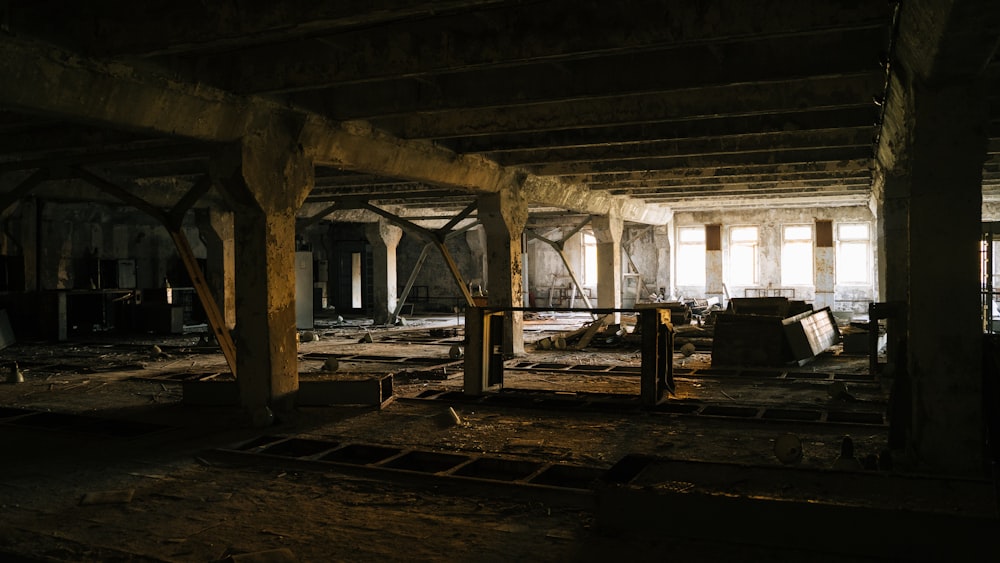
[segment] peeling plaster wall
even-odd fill
[[[814,277],[813,284],[793,287],[796,299],[812,302],[816,296],[816,259],[823,259],[822,253],[815,251],[815,220],[832,220],[835,228],[839,222],[868,222],[871,226],[871,282],[863,285],[835,285],[832,309],[836,310],[862,312],[867,311],[867,303],[875,300],[877,283],[874,247],[875,233],[875,220],[869,208],[865,206],[848,207],[788,209],[784,208],[724,211],[676,212],[672,228],[710,224],[722,224],[722,276],[730,297],[744,297],[746,288],[782,288],[781,269],[782,239],[782,227],[786,225],[812,225],[814,229],[813,241]],[[736,226],[758,226],[758,266],[757,283],[751,286],[735,285],[730,284],[726,271],[728,267],[730,246],[729,228]],[[690,298],[705,298],[705,287],[679,286],[674,288],[675,295]]]

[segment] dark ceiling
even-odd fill
[[[889,65],[896,3],[883,1],[721,0],[554,1],[460,0],[430,2],[394,0],[272,0],[212,2],[187,0],[76,2],[6,1],[1,34],[46,41],[91,60],[115,60],[183,82],[204,84],[242,96],[255,95],[405,139],[438,144],[460,154],[475,154],[505,166],[676,209],[769,205],[838,205],[867,203],[871,188],[873,159]],[[0,111],[0,170],[23,169],[49,162],[104,166],[141,181],[203,173],[203,148],[188,140],[155,138],[42,116]],[[473,195],[456,189],[317,166],[316,185],[307,202],[328,204],[351,197],[417,209],[465,207]],[[1000,166],[991,159],[985,172],[988,185],[1000,182]]]

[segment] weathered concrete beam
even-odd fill
[[[815,198],[855,195],[865,198],[870,191],[870,183],[859,183],[849,185],[826,187],[810,187],[794,186],[778,188],[768,187],[757,188],[745,186],[728,186],[715,190],[688,191],[667,193],[638,194],[634,197],[650,202],[675,204],[683,201],[696,200],[702,201],[703,205],[710,204],[707,198],[726,197],[742,197],[749,198],[769,196],[800,195],[808,195]]]
[[[494,155],[497,160],[506,165],[521,165],[608,161],[623,159],[655,158],[660,156],[685,157],[743,153],[754,153],[789,150],[820,149],[827,147],[846,147],[850,146],[870,148],[874,133],[873,125],[868,124],[861,127],[843,127],[814,131],[788,131],[730,136],[719,136],[690,139],[633,142],[576,148],[554,149],[541,149]]]
[[[870,145],[852,145],[854,146],[830,147],[821,149],[809,148],[798,150],[762,150],[754,152],[747,152],[697,156],[670,156],[655,158],[624,159],[617,161],[590,161],[544,164],[522,167],[530,172],[542,176],[555,176],[574,175],[586,173],[634,170],[661,170],[732,166],[743,166],[757,164],[792,163],[805,163],[817,161],[861,159],[871,155],[872,149]]]
[[[757,182],[742,182],[735,180],[727,180],[723,183],[717,180],[713,182],[702,182],[678,185],[661,183],[645,186],[591,186],[592,189],[605,189],[609,194],[642,197],[661,195],[665,196],[704,193],[737,192],[749,190],[789,190],[806,189],[811,190],[832,189],[859,186],[867,190],[871,185],[871,176],[862,177],[838,178],[830,180],[764,180]]]
[[[871,174],[865,169],[864,171],[845,173],[831,173],[827,176],[818,176],[798,178],[789,178],[777,176],[735,176],[724,178],[696,178],[689,180],[657,180],[649,182],[630,182],[595,184],[589,184],[590,188],[596,190],[606,190],[611,193],[621,195],[638,195],[656,193],[667,193],[690,190],[695,191],[725,189],[729,186],[757,187],[792,188],[799,186],[835,186],[871,183]]]
[[[293,121],[300,122],[298,142],[312,161],[351,170],[418,181],[480,193],[494,193],[525,183],[526,173],[477,156],[462,156],[431,144],[402,140],[366,127],[344,126],[316,115],[293,111],[282,105],[263,98],[234,96],[205,86],[171,82],[127,66],[82,59],[49,46],[6,37],[0,43],[0,106],[11,106],[64,117],[107,124],[119,128],[187,137],[214,142],[234,142],[250,134]],[[554,198],[578,211],[599,214],[606,212],[608,203],[629,211],[623,219],[635,221],[665,213],[636,202],[617,201],[605,195],[593,194],[583,187],[561,183],[562,190],[572,196]],[[528,199],[532,204],[559,205],[554,200]],[[537,197],[553,194],[552,189],[533,193]]]
[[[370,26],[419,17],[500,5],[507,0],[441,0],[415,2],[403,0],[345,0],[334,2],[323,0],[289,0],[255,3],[251,7],[220,2],[205,2],[197,0],[153,0],[137,4],[128,0],[114,0],[95,3],[67,3],[56,0],[31,2],[9,12],[9,22],[4,22],[12,28],[39,33],[53,41],[61,40],[79,49],[90,48],[98,56],[152,56],[184,53],[204,49],[219,49],[246,46],[249,37],[251,43],[273,43],[351,28]],[[49,16],[58,12],[63,16],[55,21]]]
[[[785,35],[791,32],[865,29],[889,25],[889,10],[885,4],[874,2],[852,5],[822,3],[804,11],[794,0],[778,0],[759,7],[736,0],[706,2],[638,0],[616,2],[614,6],[563,0],[512,6],[466,15],[440,16],[417,23],[410,21],[323,37],[324,48],[303,49],[303,42],[287,46],[274,44],[206,57],[200,61],[198,77],[229,76],[227,86],[243,92],[286,92],[396,76],[411,76],[534,61],[563,61],[579,57],[713,41],[717,42]],[[575,33],[553,33],[561,29],[573,29]],[[518,41],[515,37],[531,37],[532,41]]]
[[[675,213],[686,211],[702,211],[709,208],[715,210],[755,209],[798,208],[820,208],[866,206],[869,200],[867,191],[858,194],[842,195],[833,195],[820,197],[812,194],[798,196],[794,195],[785,195],[769,197],[764,197],[756,195],[752,197],[741,197],[730,195],[723,197],[708,197],[693,199],[687,198],[670,204]]]
[[[840,172],[848,174],[871,171],[871,158],[859,158],[846,160],[824,160],[796,163],[748,165],[741,166],[688,168],[665,170],[644,170],[640,171],[630,170],[615,172],[582,174],[566,176],[562,179],[575,183],[589,184],[610,183],[648,183],[673,180],[684,182],[700,179],[718,182],[734,178],[738,181],[754,176],[774,176],[792,180],[816,174],[821,177]]]
[[[521,66],[441,74],[430,77],[394,79],[371,83],[337,85],[291,96],[295,102],[339,119],[368,119],[421,112],[481,108],[503,108],[556,100],[576,100],[630,94],[639,91],[668,91],[734,84],[787,80],[813,76],[844,76],[866,71],[878,74],[877,53],[887,48],[886,31],[878,28],[803,36],[793,35],[761,40],[686,46],[672,49],[625,53],[618,55],[560,62],[558,66],[545,62]]]
[[[479,153],[497,154],[507,152],[529,151],[544,147],[549,149],[593,146],[597,144],[762,134],[789,131],[809,131],[841,127],[866,126],[871,130],[878,113],[874,105],[866,104],[858,107],[813,109],[799,108],[780,113],[734,117],[665,121],[537,132],[483,135],[437,140],[460,154]]]
[[[377,120],[375,124],[408,139],[431,139],[518,132],[547,131],[572,128],[723,117],[734,117],[774,113],[785,113],[801,107],[837,109],[846,108],[871,107],[872,94],[882,91],[885,77],[878,72],[861,72],[853,75],[707,87],[692,90],[650,91],[600,99],[569,100],[541,103],[517,108],[453,110]],[[844,103],[853,99],[858,103]]]

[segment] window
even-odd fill
[[[705,286],[706,257],[705,230],[704,225],[696,227],[682,227],[678,229],[677,274],[677,285],[692,286]]]
[[[869,223],[842,223],[837,225],[836,272],[836,279],[838,284],[853,285],[862,285],[870,283],[872,270],[871,261],[870,228]]]
[[[811,225],[792,225],[783,227],[782,234],[783,235],[781,257],[781,282],[783,286],[811,285],[813,281],[813,231]]]
[[[583,278],[582,283],[585,285],[595,285],[598,283],[597,260],[597,247],[595,235],[588,233],[582,233],[583,259]]]
[[[757,283],[757,262],[758,228],[753,226],[750,227],[731,227],[730,232],[729,265],[729,283],[733,285],[753,285]]]

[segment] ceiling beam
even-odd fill
[[[421,77],[459,70],[502,67],[539,61],[565,61],[577,58],[717,42],[780,37],[816,32],[885,28],[890,22],[890,11],[885,3],[871,2],[856,4],[823,1],[804,11],[796,0],[775,0],[759,6],[741,0],[701,1],[625,0],[612,3],[583,3],[576,0],[558,0],[524,5],[489,6],[472,14],[441,15],[418,22],[403,22],[284,44],[269,44],[198,58],[195,78],[205,81],[226,77],[220,85],[240,92],[285,93],[394,77]],[[573,29],[574,33],[555,33],[561,29]],[[528,42],[513,38],[529,37]]]
[[[634,53],[553,63],[538,63],[524,66],[451,73],[430,77],[394,79],[373,83],[339,85],[291,96],[292,101],[336,119],[374,119],[423,112],[451,111],[478,108],[503,108],[555,100],[576,100],[648,92],[678,90],[735,84],[789,80],[812,77],[853,75],[860,72],[882,73],[877,56],[889,46],[883,29],[866,30],[683,47],[665,50]]]
[[[537,132],[517,133],[439,139],[435,140],[458,153],[488,153],[493,154],[534,150],[540,148],[561,148],[584,147],[614,143],[728,136],[826,129],[836,127],[857,127],[866,126],[873,130],[878,113],[875,104],[867,104],[863,106],[814,110],[809,108],[796,108],[784,113],[761,115],[653,122]]]
[[[508,165],[522,165],[645,159],[664,156],[675,157],[688,157],[745,153],[767,153],[788,150],[821,149],[825,147],[844,147],[848,146],[867,147],[872,146],[874,130],[869,124],[862,127],[830,129],[819,131],[788,131],[720,137],[611,144],[578,148],[552,149],[541,149],[493,155],[498,162]]]
[[[772,175],[791,178],[817,174],[870,172],[871,162],[870,157],[854,159],[817,160],[808,162],[799,162],[775,164],[754,164],[746,165],[672,169],[666,170],[634,170],[612,171],[600,173],[586,173],[564,176],[564,181],[586,184],[628,182],[647,182],[671,180],[687,181],[700,178],[715,181],[721,181],[733,176]]]
[[[533,132],[590,127],[670,121],[699,120],[711,118],[781,114],[807,107],[819,110],[872,107],[872,96],[881,92],[884,86],[884,76],[867,72],[848,76],[720,86],[660,92],[648,92],[603,98],[543,103],[513,108],[434,112],[373,121],[372,124],[407,139],[434,139],[522,132]]]
[[[7,26],[94,56],[133,56],[146,57],[182,54],[197,51],[235,49],[258,44],[284,41],[442,14],[480,9],[505,4],[511,0],[340,0],[333,2],[326,0],[256,0],[249,2],[206,2],[202,0],[103,0],[99,2],[72,2],[33,0],[9,11]],[[56,22],[50,17],[54,12],[62,15]]]
[[[214,142],[236,142],[251,134],[279,125],[300,124],[298,142],[315,162],[349,170],[421,182],[477,193],[492,193],[521,187],[530,203],[555,206],[595,214],[616,213],[625,220],[660,223],[670,210],[650,207],[642,203],[591,191],[585,187],[555,180],[543,180],[478,156],[464,156],[428,143],[407,141],[365,128],[335,123],[317,115],[293,110],[276,101],[257,97],[239,97],[201,85],[170,81],[136,68],[81,58],[44,44],[4,36],[0,43],[0,107],[14,107],[85,122],[95,122],[122,129],[172,135]]]
[[[827,147],[822,149],[808,148],[797,150],[793,149],[776,151],[764,150],[757,152],[743,152],[711,155],[685,156],[671,156],[609,161],[586,161],[532,165],[522,167],[534,174],[544,176],[565,176],[596,172],[706,168],[783,163],[807,163],[815,161],[838,160],[851,160],[871,157],[872,148],[869,144],[859,146]]]

